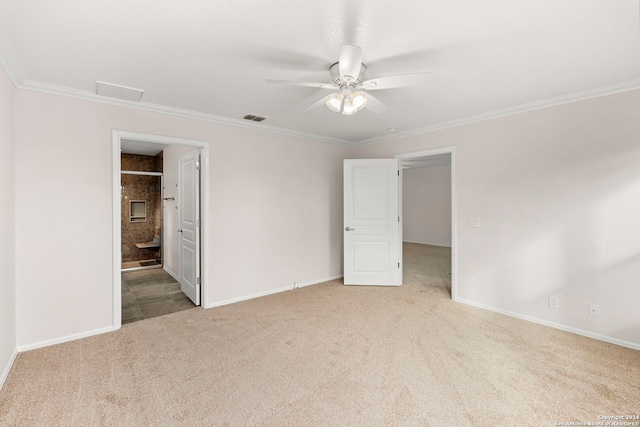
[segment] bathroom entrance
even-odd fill
[[[168,190],[172,197],[163,197],[165,191],[164,172],[164,147],[150,146],[146,154],[138,154],[125,143],[122,148],[121,161],[121,243],[122,271],[121,278],[122,300],[122,324],[129,323],[192,308],[196,306],[182,290],[180,282],[164,269],[165,235],[163,231],[165,210],[176,210],[176,188]],[[169,211],[169,220],[173,212]],[[166,169],[171,169],[169,164]]]
[[[114,179],[114,330],[124,324],[203,305],[202,297],[206,291],[208,264],[204,255],[209,252],[205,220],[208,216],[207,190],[208,186],[207,167],[208,146],[204,142],[120,131],[114,131],[113,149]]]

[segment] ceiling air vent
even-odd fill
[[[260,122],[266,119],[265,117],[253,115],[245,115],[243,118],[247,120],[258,122]]]
[[[97,94],[103,96],[111,97],[135,102],[139,102],[144,92],[144,90],[123,86],[105,82],[97,81]]]

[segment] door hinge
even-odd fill
[[[199,277],[197,277],[196,282],[197,285],[200,285],[201,283],[201,278]]]
[[[199,218],[196,222],[196,227],[200,227],[200,221]]]
[[[398,263],[398,268],[400,268],[400,263]]]
[[[397,174],[399,176],[400,176],[400,172],[398,169]]]
[[[200,162],[196,162],[196,169],[199,170],[200,168]]]
[[[400,217],[398,215],[398,222],[400,222]]]

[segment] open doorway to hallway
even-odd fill
[[[409,282],[417,280],[426,285],[442,288],[453,298],[452,286],[453,256],[452,246],[454,242],[453,219],[452,152],[441,152],[429,155],[419,155],[401,159],[403,171],[402,180],[403,253],[405,269],[405,281]]]

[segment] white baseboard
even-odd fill
[[[22,352],[32,350],[66,342],[73,341],[79,339],[114,331],[113,326],[106,327],[79,333],[40,342],[24,345],[17,348],[18,352]]]
[[[165,265],[164,264],[163,269],[166,272],[171,276],[177,281],[180,282],[178,275],[176,274],[172,271]]]
[[[640,350],[640,344],[624,340],[609,336],[596,333],[549,321],[535,317],[521,314],[486,305],[472,301],[459,298],[456,298],[455,301],[483,309],[528,321],[557,329],[602,341],[636,350]]]
[[[245,296],[221,301],[214,302],[207,307],[217,307],[234,303],[248,300],[261,297],[295,289],[322,283],[329,281],[338,279],[343,277],[343,274],[329,277],[312,281],[296,283],[293,286],[289,286],[275,289]]]
[[[451,244],[447,245],[445,245],[437,243],[427,242],[423,242],[407,240],[403,240],[403,243],[411,243],[429,245],[433,246],[446,247],[451,248],[452,246]]]
[[[339,274],[341,275],[337,275],[317,280],[305,282],[295,282],[294,285],[294,289],[309,286],[326,282],[339,279],[344,277],[344,274]]]
[[[15,349],[14,349],[13,353],[9,359],[7,364],[4,368],[0,377],[0,390],[1,390],[10,371],[13,365],[18,354],[18,352],[17,348]]]

